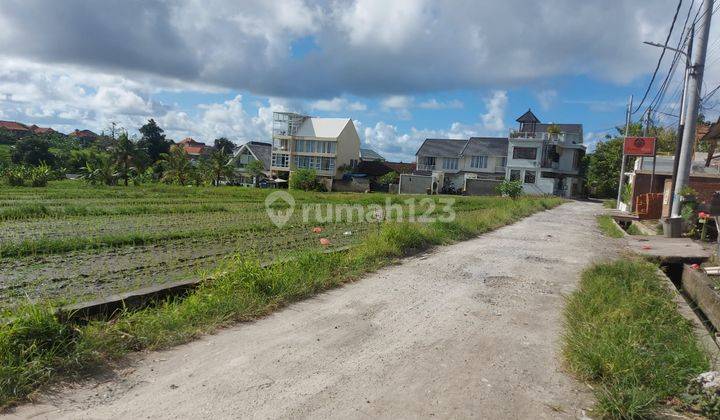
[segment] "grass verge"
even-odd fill
[[[598,406],[601,416],[613,418],[637,418],[650,416],[659,403],[682,393],[691,378],[709,368],[708,359],[697,342],[690,324],[678,313],[669,291],[664,288],[654,265],[644,262],[627,260],[596,265],[583,273],[579,289],[569,297],[564,311],[565,323],[563,354],[571,370],[584,380],[593,383]]]
[[[432,246],[466,239],[513,222],[536,212],[557,206],[563,201],[556,198],[522,198],[517,200],[499,199],[496,207],[463,213],[455,222],[422,224],[387,223],[371,234],[358,246],[348,251],[329,254],[318,252],[299,252],[289,261],[263,268],[257,259],[239,256],[227,261],[211,280],[204,283],[188,297],[169,299],[153,307],[122,314],[111,322],[93,321],[87,324],[69,327],[59,322],[50,307],[25,307],[12,314],[16,321],[0,327],[0,406],[5,406],[25,397],[31,392],[59,375],[72,375],[84,369],[98,366],[131,351],[163,348],[188,341],[197,336],[236,322],[253,319],[308,296],[355,279],[409,254]]]
[[[617,225],[611,217],[607,215],[601,215],[597,217],[597,222],[599,227],[603,234],[610,237],[615,238],[620,238],[624,236],[622,229],[617,226]]]

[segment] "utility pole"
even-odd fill
[[[626,164],[626,156],[624,152],[624,141],[623,143],[622,160],[620,169],[618,191],[616,208],[620,211],[620,205],[622,196],[622,192],[624,185],[624,172]],[[624,137],[627,138],[629,133],[633,101],[633,96],[631,95],[629,99],[628,107],[626,111],[626,124],[625,128]]]
[[[678,167],[676,184],[673,193],[674,197],[671,215],[671,219],[680,220],[681,208],[680,193],[689,183],[692,161],[693,148],[695,141],[695,134],[700,102],[700,90],[702,86],[711,20],[714,0],[705,0],[703,4],[702,19],[692,66],[688,74],[687,93],[687,115],[684,128],[683,139]]]
[[[688,42],[687,51],[685,54],[686,67],[684,72],[683,87],[679,105],[679,121],[676,135],[677,135],[673,164],[673,173],[669,198],[669,208],[672,209],[674,201],[674,193],[677,183],[677,178],[680,156],[680,152],[682,147],[686,113],[686,100],[688,80],[688,76],[691,65],[691,58],[693,47],[695,28],[694,23],[691,28],[690,36]]]
[[[656,168],[657,146],[657,139],[655,142],[653,158],[652,165],[652,170],[651,174],[650,183],[649,193],[653,193],[654,188],[655,174]],[[643,137],[648,137],[650,127],[651,123],[651,118],[652,108],[648,106],[643,132]]]

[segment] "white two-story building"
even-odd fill
[[[314,169],[329,191],[332,187],[332,181],[342,177],[342,171],[337,170],[342,167],[353,168],[358,164],[360,157],[360,140],[352,120],[348,118],[320,118],[285,112],[273,112],[273,139],[270,168],[272,175],[282,179],[287,179],[294,170],[302,168]]]
[[[467,140],[461,139],[426,139],[416,153],[416,165],[418,173],[431,174],[441,182],[437,191],[451,189],[462,190],[467,179],[481,179],[496,180],[505,178],[505,170],[508,142],[507,138],[479,137],[473,137]]]
[[[583,183],[580,172],[582,159],[585,153],[585,146],[583,142],[583,128],[581,124],[543,124],[529,109],[525,114],[518,118],[519,128],[509,132],[507,158],[506,179],[513,180],[521,180],[523,184],[523,191],[528,194],[544,194],[568,197],[581,195]]]

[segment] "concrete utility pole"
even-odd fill
[[[689,71],[691,67],[691,58],[693,47],[695,28],[693,23],[691,30],[685,55],[686,67],[684,72],[683,87],[679,105],[679,119],[677,131],[676,133],[677,137],[673,163],[673,173],[669,201],[669,208],[672,209],[674,201],[674,193],[677,182],[678,167],[680,159],[680,151],[682,147],[686,113],[686,101],[688,78]]]
[[[649,192],[653,193],[655,177],[656,166],[657,148],[657,140],[656,140],[654,153],[653,156],[652,169],[650,181],[650,187]],[[651,118],[652,108],[648,106],[643,132],[643,137],[648,137],[651,122]]]
[[[616,207],[620,211],[620,207],[622,192],[624,185],[624,172],[626,164],[626,156],[624,152],[624,141],[623,144],[623,151],[619,177],[619,182]],[[629,99],[628,107],[626,113],[626,124],[625,128],[624,137],[627,138],[629,133],[631,116],[633,103],[633,96],[631,95]]]
[[[714,0],[704,0],[703,6],[700,30],[697,40],[697,47],[694,53],[693,64],[688,74],[687,93],[687,115],[683,135],[683,141],[681,149],[675,188],[673,193],[674,197],[671,215],[671,219],[679,219],[681,212],[680,191],[689,184],[690,175],[692,164],[693,147],[695,142],[695,134],[700,102],[700,90],[702,86],[711,20]]]

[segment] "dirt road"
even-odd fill
[[[593,261],[612,254],[613,243],[601,237],[593,215],[602,211],[598,204],[572,202],[470,241],[440,248],[378,272],[362,280],[292,306],[251,324],[242,324],[169,351],[139,355],[127,368],[109,381],[86,384],[45,397],[40,404],[20,406],[13,415],[21,417],[84,418],[248,418],[307,417],[320,418],[384,417],[389,418],[439,417],[444,418],[576,418],[593,403],[586,387],[563,373],[559,353],[563,296],[575,289],[581,269]]]

